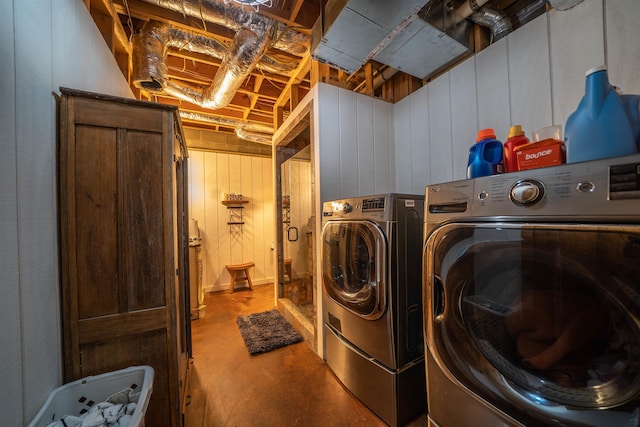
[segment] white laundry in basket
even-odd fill
[[[94,404],[89,411],[80,416],[66,415],[60,420],[48,424],[46,427],[129,427],[131,419],[137,405],[140,393],[128,388],[109,396],[105,401]]]

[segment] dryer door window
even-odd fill
[[[534,225],[448,225],[435,233],[427,243],[427,282],[432,300],[429,320],[433,352],[454,376],[476,393],[508,413],[523,413],[522,406],[537,420],[524,420],[528,423],[551,418],[580,423],[588,413],[590,425],[611,425],[613,413],[621,425],[630,423],[640,412],[640,277],[640,229],[627,227]]]
[[[386,255],[386,246],[384,236],[380,228],[376,224],[365,221],[328,222],[323,229],[322,263],[323,285],[328,296],[352,312],[366,319],[376,319],[381,317],[386,307],[384,276],[386,275],[384,262]]]

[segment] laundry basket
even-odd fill
[[[85,413],[96,403],[104,402],[111,395],[130,388],[136,392],[140,390],[140,395],[129,425],[131,427],[139,427],[144,426],[144,418],[152,391],[154,376],[154,369],[149,366],[133,366],[128,368],[93,376],[89,376],[56,388],[51,392],[43,406],[28,427],[43,427],[67,415],[80,416]]]

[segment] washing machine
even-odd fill
[[[322,249],[323,317],[326,362],[341,382],[382,420],[392,426],[401,425],[426,409],[422,315],[422,275],[421,264],[423,235],[424,196],[391,193],[325,202],[322,213]]]
[[[450,427],[467,426],[640,426],[640,154],[427,186],[425,202],[425,243],[423,256],[426,375],[430,426]]]

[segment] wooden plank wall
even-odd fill
[[[273,283],[275,270],[275,251],[271,250],[271,244],[274,240],[272,180],[271,158],[190,150],[189,165],[189,216],[197,220],[203,240],[203,285],[206,292],[229,289],[230,276],[224,265],[254,261],[255,267],[249,271],[254,284]],[[223,193],[232,194],[242,194],[243,198],[249,201],[242,210],[244,225],[228,225],[229,216],[232,211],[221,203]]]
[[[62,373],[58,276],[56,174],[56,105],[53,93],[65,86],[122,96],[132,96],[128,86],[83,3],[72,0],[35,0],[26,2],[0,2],[0,42],[3,58],[0,68],[0,93],[2,97],[0,120],[2,155],[0,159],[0,177],[3,189],[0,198],[0,295],[3,305],[0,316],[3,327],[0,333],[0,373],[3,385],[0,389],[0,411],[4,425],[26,425],[38,411],[52,389],[61,384]]]
[[[636,23],[640,16],[640,3],[635,0],[587,0],[568,11],[552,10],[467,60],[394,105],[395,192],[423,193],[426,185],[465,178],[468,149],[474,143],[478,129],[493,126],[499,140],[505,141],[511,124],[521,124],[529,137],[534,130],[554,124],[565,125],[568,116],[576,109],[584,91],[584,77],[587,70],[597,65],[608,64],[610,82],[628,93],[640,93],[640,43],[640,27]]]
[[[395,185],[392,166],[393,162],[392,138],[393,134],[392,111],[393,105],[386,102],[320,82],[313,89],[314,111],[318,112],[315,119],[318,123],[313,129],[320,170],[320,202],[348,197],[385,193],[392,191]]]

